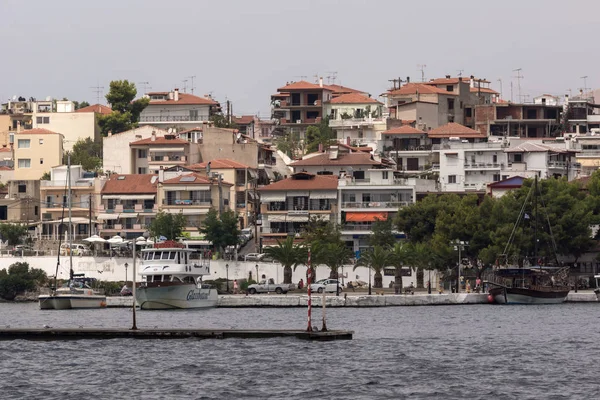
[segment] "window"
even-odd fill
[[[447,84],[446,89],[448,92],[452,92],[453,90],[453,85],[448,85]]]
[[[449,115],[448,118],[448,123],[454,122],[454,117],[453,115]]]
[[[19,185],[18,186],[18,193],[26,193],[26,188],[27,190],[26,184],[21,184]]]
[[[453,111],[454,111],[454,107],[455,101],[454,99],[447,99],[448,109],[448,110]]]
[[[382,178],[383,180],[387,180],[388,178],[388,171],[382,171]]]
[[[43,164],[44,163],[44,159],[42,158],[40,158],[40,164]]]
[[[146,168],[139,167],[138,170],[138,174],[146,174],[147,172],[146,173]]]
[[[455,184],[456,182],[456,175],[449,175],[448,178],[448,183],[451,184]]]
[[[18,148],[30,148],[30,139],[18,139]]]
[[[521,161],[522,163],[522,154],[517,154],[519,153],[515,154],[514,155],[514,162],[520,163]]]
[[[496,182],[500,181],[500,174],[494,174],[493,177],[493,181]]]
[[[498,160],[497,155],[493,155],[493,163],[497,163]]]
[[[147,158],[147,150],[145,149],[138,149],[138,158]]]
[[[36,119],[37,124],[49,124],[49,117],[41,117],[37,116]]]
[[[472,117],[472,108],[465,108],[465,117],[469,118]]]
[[[18,167],[21,168],[30,168],[31,166],[31,160],[29,159],[19,159],[18,162]]]
[[[38,216],[39,209],[37,205],[35,206],[34,207],[34,215],[37,216]]]
[[[39,140],[39,145],[43,145],[44,144],[44,140],[45,139],[41,138]]]

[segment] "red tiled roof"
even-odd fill
[[[85,107],[81,108],[75,111],[76,112],[80,113],[85,112],[92,112],[105,115],[113,113],[111,108],[104,105],[99,104],[95,104]]]
[[[498,94],[500,93],[490,88],[483,88],[472,87],[471,89],[470,87],[470,92],[475,93],[479,92],[480,91],[484,93]]]
[[[34,128],[36,129],[24,130],[17,133],[19,134],[60,134],[43,128]]]
[[[367,146],[361,147],[357,147],[348,145],[344,143],[338,143],[337,146],[342,147],[349,149],[353,151],[360,152],[364,152],[369,153],[374,150],[370,147],[365,147]]]
[[[158,176],[153,174],[127,174],[121,175],[117,174],[113,174],[105,184],[100,194],[124,194],[139,193],[143,194],[148,193],[157,193],[157,186]]]
[[[149,106],[154,105],[170,105],[174,104],[181,105],[215,105],[219,103],[213,100],[213,99],[201,97],[186,93],[179,92],[179,99],[176,101],[171,99],[159,100],[152,100],[149,102]],[[161,93],[156,92],[160,95]]]
[[[325,85],[323,86],[329,89],[335,93],[345,94],[346,93],[362,93],[362,91],[343,86],[341,85],[334,84],[330,85]]]
[[[386,131],[382,132],[382,134],[393,135],[422,135],[427,133],[423,131],[415,128],[414,128],[409,125],[402,125],[404,126],[394,128]]]
[[[357,152],[359,153],[342,154],[338,154],[338,158],[334,159],[330,159],[330,153],[325,153],[305,159],[288,164],[293,167],[308,166],[318,166],[335,165],[339,166],[356,165],[381,165],[381,163],[371,159],[371,155],[369,153]]]
[[[12,152],[12,149],[8,147],[0,147],[0,152]]]
[[[240,125],[245,125],[254,122],[254,116],[252,115],[244,115],[246,116],[237,117],[233,117],[233,121],[237,124]]]
[[[300,172],[292,175],[291,177],[260,188],[259,191],[278,191],[301,190],[328,190],[337,189],[338,183],[338,177],[335,175],[315,175],[304,172]]]
[[[348,93],[337,97],[329,101],[332,104],[362,104],[366,103],[377,104],[383,104],[378,101],[372,98],[363,95],[359,93]]]
[[[230,159],[215,159],[210,161],[212,169],[246,169],[244,168],[255,169],[246,165]],[[193,169],[206,169],[207,162],[198,163],[194,164],[188,166],[188,168]]]
[[[130,146],[133,145],[155,144],[159,145],[172,144],[181,144],[188,145],[191,143],[186,140],[177,138],[168,139],[165,137],[161,136],[154,139],[156,140],[152,140],[152,137],[132,142],[130,142]]]
[[[314,89],[319,90],[332,90],[324,86],[322,88],[319,84],[315,84],[305,81],[299,81],[297,82],[288,83],[286,86],[277,89],[278,91],[303,90],[310,90]]]
[[[5,171],[12,171],[13,169],[13,168],[6,166],[0,166],[0,170]]]
[[[193,128],[178,132],[178,134],[182,134],[194,131],[203,131],[203,128],[201,127],[195,127]]]
[[[479,131],[472,129],[457,123],[452,122],[434,129],[433,129],[427,133],[430,138],[447,138],[451,137],[470,138],[486,138],[487,136]]]
[[[433,85],[418,83],[408,83],[399,89],[387,91],[389,95],[410,95],[418,93],[421,94],[434,94],[451,95],[456,96],[456,94],[447,91],[443,89],[438,88]]]
[[[217,180],[212,180],[203,175],[196,173],[191,173],[179,176],[164,181],[163,184],[174,185],[172,184],[193,185],[209,185],[213,183],[217,183]],[[223,181],[221,181],[222,184],[231,186],[234,184]]]

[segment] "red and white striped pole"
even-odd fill
[[[312,331],[311,316],[311,280],[312,276],[311,263],[311,252],[309,248],[308,251],[308,259],[307,263],[308,269],[307,274],[308,296],[308,324],[307,331]]]

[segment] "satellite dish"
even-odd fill
[[[168,133],[173,133],[173,128],[168,128]]]
[[[15,95],[13,95],[12,99],[14,102],[17,98],[17,96]]]

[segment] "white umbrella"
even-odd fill
[[[105,241],[111,244],[118,244],[123,243],[123,238],[117,235],[116,235]]]
[[[86,241],[90,243],[102,243],[106,242],[106,240],[97,235],[91,235],[93,236],[84,239],[82,240]]]

